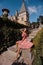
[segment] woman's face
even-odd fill
[[[26,32],[26,28],[24,28],[24,32]]]
[[[24,30],[22,33],[22,38],[25,39],[28,35],[26,31],[27,31],[25,27]]]
[[[21,29],[21,32],[26,32],[26,28],[22,28],[24,29]]]

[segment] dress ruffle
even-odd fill
[[[19,47],[20,48],[27,49],[32,47],[33,45],[33,43],[29,41],[28,37],[23,40],[18,41],[15,43],[18,43]]]

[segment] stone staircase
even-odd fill
[[[10,50],[7,50],[7,51],[0,55],[0,65],[13,65],[11,64],[15,61],[16,53]]]
[[[17,50],[16,45],[13,46],[8,48],[8,50],[1,55],[0,56],[0,65],[12,65],[12,63],[13,63],[16,56],[16,48]],[[32,38],[33,39],[36,35],[39,30],[41,30],[41,27],[40,27],[36,29],[33,29],[31,33],[29,35],[29,40],[30,42]]]
[[[41,28],[36,28],[38,29],[33,29],[31,33],[30,32],[28,39],[29,37],[29,41],[31,41],[31,39],[33,39],[35,37],[39,30],[41,30]],[[8,48],[8,50],[15,52],[16,52],[17,49],[15,44],[14,46]]]
[[[0,56],[0,65],[12,65],[15,61],[16,55],[17,53],[13,50],[15,50],[15,46],[11,46],[13,47],[8,48],[8,50],[2,54]],[[19,55],[18,56],[19,58]]]
[[[29,35],[29,40],[30,42],[32,38],[33,39],[35,37],[39,30],[41,30],[40,26],[39,28],[33,29],[31,33]]]

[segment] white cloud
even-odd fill
[[[37,8],[35,6],[31,6],[29,7],[28,8],[28,9],[31,15],[33,13],[37,13]]]
[[[41,5],[37,6],[38,7],[34,6],[28,6],[28,8],[30,15],[33,13],[39,14],[38,13],[40,14],[43,9],[43,6]]]

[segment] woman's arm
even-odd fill
[[[20,50],[19,45],[20,44],[16,43],[17,50],[16,59],[15,59],[16,61],[19,55]]]

